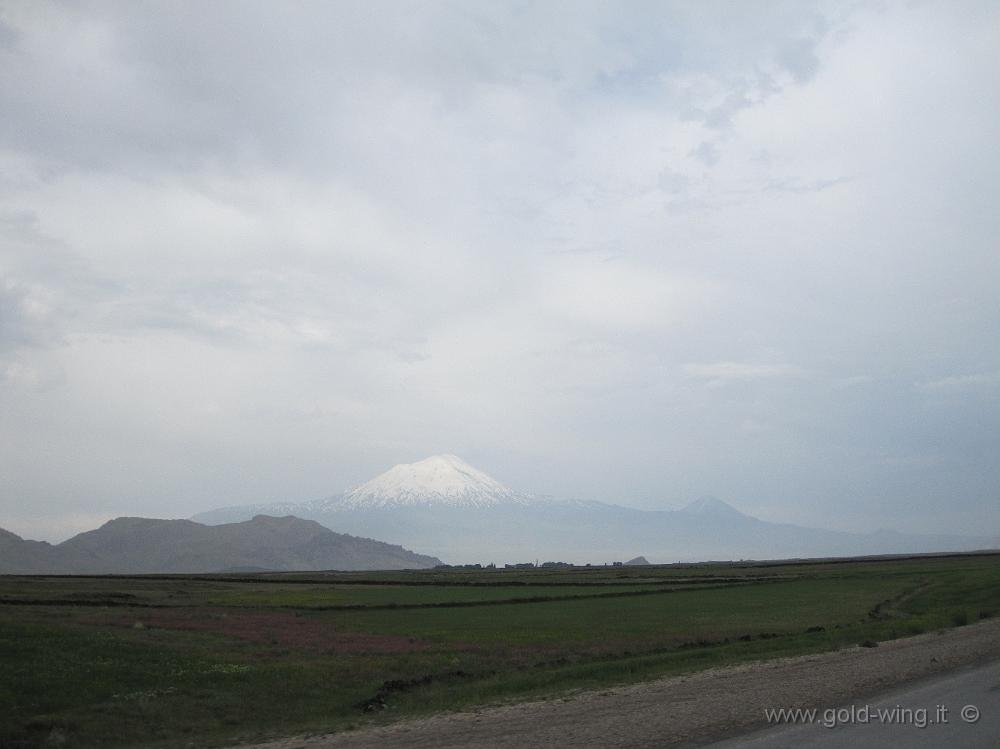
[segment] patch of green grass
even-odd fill
[[[1000,556],[984,556],[775,566],[747,565],[516,572],[452,570],[391,573],[73,578],[0,578],[0,746],[43,746],[49,739],[80,747],[208,746],[305,731],[335,730],[435,711],[618,684],[753,659],[822,651],[961,625],[1000,608]],[[312,639],[249,637],[234,621],[245,623],[260,616],[268,628],[302,626]],[[359,707],[378,693],[392,709],[366,715]],[[373,606],[395,604],[401,608],[323,610],[345,602]],[[217,629],[182,629],[192,618],[225,624]],[[461,603],[455,608],[405,608],[426,603]],[[554,599],[513,604],[497,601],[533,597]],[[60,605],[38,605],[42,600],[60,600]]]
[[[873,603],[898,593],[907,581],[864,576],[855,578],[835,578],[818,582],[805,580],[738,587],[684,590],[654,596],[556,601],[527,606],[517,605],[451,609],[421,609],[409,611],[405,617],[387,617],[381,612],[337,612],[333,622],[352,630],[385,634],[406,634],[442,642],[501,645],[507,647],[541,646],[547,650],[570,651],[616,648],[633,652],[640,645],[666,646],[701,640],[716,641],[748,634],[797,632],[818,624],[841,622],[845,624],[866,616]]]
[[[357,716],[356,704],[376,690],[387,672],[427,673],[450,668],[450,656],[439,652],[391,655],[366,654],[340,655],[278,649],[264,645],[224,639],[212,634],[152,629],[141,630],[62,626],[42,621],[12,621],[7,616],[0,620],[0,658],[5,666],[0,682],[0,746],[42,745],[54,730],[73,746],[88,747],[144,745],[180,745],[197,736],[199,745],[230,740],[240,732],[263,736],[276,728],[328,726],[328,718],[347,720]]]
[[[206,602],[210,604],[245,606],[271,606],[313,608],[344,606],[395,606],[424,605],[543,598],[591,596],[651,591],[658,588],[646,585],[611,585],[591,587],[559,586],[512,586],[480,587],[466,586],[338,585],[334,584],[255,587],[224,591],[209,597]]]

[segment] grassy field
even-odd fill
[[[634,681],[737,661],[832,649],[960,625],[1000,613],[1000,556],[980,555],[883,561],[774,565],[719,565],[551,570],[440,570],[387,573],[314,573],[212,576],[82,577],[0,577],[0,747],[212,746],[301,732],[344,730],[434,711]]]

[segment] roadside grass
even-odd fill
[[[293,584],[287,576],[120,578],[0,578],[0,746],[158,747],[215,746],[296,733],[342,730],[446,710],[602,688],[750,660],[825,651],[957,626],[1000,613],[1000,555],[767,567],[704,566],[695,576],[690,568],[627,570],[566,571],[568,581],[600,580],[600,587],[565,585],[491,585],[497,579],[519,582],[560,581],[558,574],[447,571],[362,577],[357,573],[329,575],[325,585],[303,572]],[[484,604],[451,608],[321,610],[331,599],[371,605],[456,602]],[[300,641],[232,628],[233,621],[246,625],[258,621],[314,634]],[[526,603],[496,603],[511,594],[533,596],[542,594],[560,599]],[[669,584],[694,576],[726,587]],[[621,597],[566,598],[605,591],[629,594]],[[203,628],[196,631],[174,626],[195,617]],[[22,601],[65,600],[61,605],[25,605]],[[137,602],[162,608],[128,607]]]
[[[450,667],[450,657],[443,653],[326,655],[237,642],[208,634],[148,629],[110,631],[86,627],[72,628],[40,622],[14,623],[0,623],[0,659],[5,665],[0,692],[0,747],[41,746],[66,740],[73,747],[185,745],[196,738],[197,746],[229,742],[241,736],[257,736],[287,725],[302,729],[330,725],[329,720],[357,715],[356,704],[367,697],[385,673],[397,671],[420,673],[441,671]]]

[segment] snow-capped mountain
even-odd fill
[[[856,534],[765,522],[745,514],[721,500],[704,496],[680,510],[642,510],[594,501],[565,501],[517,492],[455,456],[446,454],[395,467],[343,494],[296,504],[290,502],[222,508],[197,515],[192,519],[205,524],[238,523],[259,514],[295,516],[316,521],[335,532],[379,539],[431,554],[450,563],[523,561],[537,558],[583,563],[630,559],[640,552],[654,562],[835,556],[993,548],[1000,539],[892,534]]]
[[[343,508],[362,509],[426,505],[444,505],[456,507],[487,507],[505,504],[528,504],[530,500],[507,487],[485,473],[473,467],[453,454],[441,454],[413,463],[397,465],[376,477],[348,491],[339,503]]]
[[[734,518],[745,518],[750,517],[735,508],[731,505],[717,498],[710,496],[705,496],[693,501],[680,510],[686,513],[695,515]]]

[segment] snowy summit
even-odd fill
[[[456,506],[483,507],[514,503],[525,504],[529,500],[454,455],[444,454],[430,457],[414,463],[397,465],[369,481],[348,491],[343,498],[342,505],[362,508],[425,505],[429,504]]]
[[[688,504],[681,511],[689,514],[721,518],[744,518],[748,517],[728,503],[711,496],[704,496]]]

